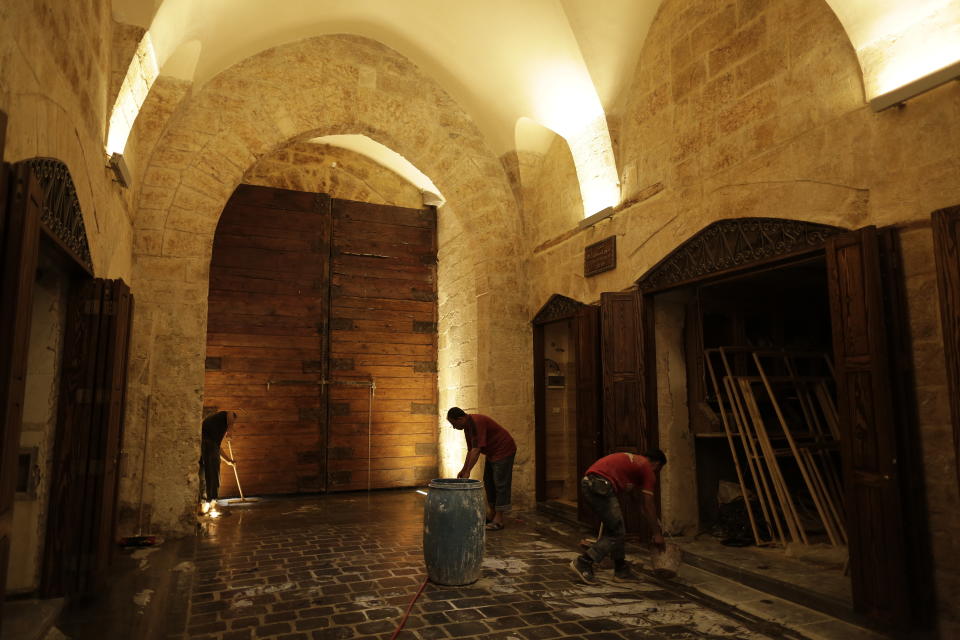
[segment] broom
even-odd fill
[[[230,439],[228,437],[227,442],[228,448],[230,453],[230,457],[233,462],[232,467],[235,478],[237,485],[238,491],[240,495],[240,502],[244,502],[246,501],[243,495],[236,466],[236,462]]]
[[[150,547],[163,541],[161,537],[153,535],[142,535],[143,507],[144,485],[150,420],[152,395],[148,395],[146,399],[146,412],[144,420],[144,442],[142,454],[140,481],[140,488],[138,514],[138,534],[134,536],[121,537],[118,542],[121,547]]]
[[[227,440],[227,445],[231,459],[234,460],[233,471],[240,496],[239,500],[234,498],[230,498],[220,501],[222,504],[226,504],[234,506],[240,504],[249,505],[257,502],[261,499],[256,497],[247,498],[244,496],[240,482],[236,465],[236,460],[232,448],[232,444],[229,438]]]

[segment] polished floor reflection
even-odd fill
[[[60,628],[71,638],[170,638],[198,640],[365,638],[390,638],[425,578],[421,546],[424,496],[411,490],[263,500],[254,504],[224,506],[221,519],[204,519],[205,531],[195,539],[166,544],[158,550],[141,550],[121,559],[116,585],[100,604],[71,609]],[[814,625],[829,622],[819,618],[793,620],[789,627],[757,616],[697,591],[698,570],[685,567],[679,580],[665,583],[645,574],[636,583],[613,583],[610,568],[598,569],[598,585],[581,585],[569,568],[581,531],[526,511],[512,515],[505,530],[487,533],[483,577],[472,586],[453,588],[426,583],[398,639],[481,638],[528,640],[556,638],[627,639],[738,639],[834,637],[829,627],[816,634]],[[771,602],[758,592],[756,602]],[[632,558],[639,567],[643,557]]]

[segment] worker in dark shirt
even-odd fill
[[[482,414],[468,414],[458,407],[452,407],[447,414],[447,419],[455,429],[464,431],[468,451],[462,468],[456,477],[468,478],[480,455],[486,455],[486,462],[483,479],[489,509],[487,530],[496,531],[504,528],[503,514],[511,509],[511,495],[512,473],[516,450],[515,442],[509,432],[490,417]]]
[[[667,462],[665,454],[659,448],[641,455],[624,452],[613,453],[598,460],[588,468],[581,482],[582,495],[586,502],[600,517],[603,527],[603,533],[590,548],[572,561],[570,566],[585,583],[590,584],[594,582],[593,566],[610,554],[614,561],[614,581],[632,580],[636,578],[625,559],[624,539],[626,531],[618,495],[628,491],[639,490],[643,493],[643,512],[654,533],[651,543],[661,551],[666,547],[657,515],[654,493],[656,482],[656,475]]]
[[[237,418],[237,411],[219,411],[203,419],[202,426],[201,454],[199,464],[201,512],[205,514],[211,511],[215,511],[220,483],[220,459],[232,466],[235,464],[234,460],[222,452],[221,447],[224,437]]]

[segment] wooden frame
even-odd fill
[[[535,453],[536,467],[535,492],[537,503],[546,500],[546,417],[545,413],[546,393],[544,359],[544,331],[546,326],[554,322],[571,321],[571,339],[576,360],[575,374],[577,406],[576,449],[577,479],[581,476],[587,468],[599,455],[599,432],[601,404],[599,400],[599,310],[596,306],[588,305],[555,293],[542,307],[531,322],[533,330],[533,357],[535,412]],[[594,525],[594,516],[578,498],[578,520]]]
[[[960,205],[937,210],[932,213],[932,225],[941,321],[941,329],[943,341],[954,448],[954,462],[958,486],[960,486]]]

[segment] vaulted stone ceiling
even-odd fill
[[[148,29],[161,74],[192,81],[196,90],[226,68],[263,50],[312,36],[341,33],[359,35],[377,40],[406,56],[442,85],[472,117],[497,156],[512,150],[544,152],[556,132],[569,143],[584,194],[585,216],[617,202],[617,174],[606,119],[619,111],[619,99],[630,80],[650,24],[663,0],[535,0],[286,0],[282,2],[253,0],[113,0],[114,19]],[[861,63],[867,100],[960,60],[960,0],[826,0],[845,29]],[[732,4],[759,4],[766,0],[728,0]]]

